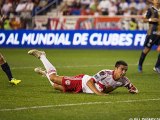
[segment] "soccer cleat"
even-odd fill
[[[12,78],[11,81],[9,81],[12,85],[16,85],[20,83],[21,81],[22,80],[18,80],[14,78]]]
[[[138,72],[140,72],[141,74],[142,70],[142,66],[138,65]]]
[[[28,53],[30,55],[32,55],[38,58],[39,60],[41,55],[46,55],[44,51],[39,51],[35,49],[31,49],[33,50],[29,50]]]
[[[38,67],[34,69],[35,72],[43,76],[44,77],[46,77],[47,71],[40,67]]]
[[[160,74],[160,68],[156,67],[155,67],[152,69],[156,72]]]

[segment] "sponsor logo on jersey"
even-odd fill
[[[101,77],[102,76],[106,74],[104,73],[106,72],[102,71],[99,73]]]
[[[65,85],[70,85],[71,81],[70,80],[66,80],[65,83]]]

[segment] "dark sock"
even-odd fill
[[[12,75],[10,68],[7,62],[1,65],[2,69],[6,74],[9,80],[10,82],[12,78],[13,78]]]
[[[159,53],[157,60],[155,67],[160,67],[160,55]]]
[[[142,66],[146,56],[147,55],[142,52],[139,60],[139,64],[137,65]]]

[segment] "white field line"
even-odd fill
[[[115,65],[108,65],[104,64],[102,65],[80,65],[66,66],[54,66],[57,68],[83,68],[94,67],[98,67],[105,66],[103,67],[109,66],[107,67],[113,66]],[[35,67],[13,67],[10,69],[32,69]],[[137,66],[137,62],[136,64],[129,64],[129,66]],[[153,64],[145,64],[145,65],[149,66]]]
[[[74,106],[89,105],[104,104],[109,104],[124,103],[128,103],[141,102],[156,101],[160,101],[160,98],[156,98],[158,99],[148,99],[134,100],[121,101],[117,101],[113,102],[114,101],[102,102],[91,102],[81,103],[69,104],[65,104],[53,105],[39,106],[25,107],[14,108],[8,109],[0,109],[0,112],[9,111],[19,111],[23,110],[36,109],[48,108],[59,107],[67,107]]]

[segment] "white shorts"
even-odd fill
[[[88,79],[89,81],[92,77],[88,75],[84,75],[82,79],[82,91],[85,93],[93,93],[93,91],[88,87],[86,83],[88,82]],[[97,85],[99,84],[95,84],[96,88],[100,91],[101,91],[99,86]]]

